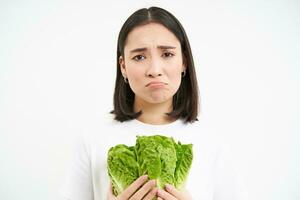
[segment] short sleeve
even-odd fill
[[[214,180],[214,200],[228,200],[226,199],[235,200],[248,200],[248,193],[246,189],[245,185],[238,170],[233,161],[231,152],[229,148],[225,143],[221,143],[219,146],[216,157],[213,174]]]
[[[75,144],[73,145],[73,149],[71,159],[66,170],[66,172],[60,192],[61,196],[61,199],[66,200],[93,200],[93,191],[91,169],[90,154],[89,149],[84,137],[80,137],[80,138],[76,140]]]

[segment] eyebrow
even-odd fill
[[[176,47],[172,46],[171,46],[160,45],[156,47],[159,49],[163,49],[161,50],[170,49],[176,49]],[[130,51],[130,53],[140,52],[147,51],[147,48],[145,47],[141,47],[143,48],[137,48]]]

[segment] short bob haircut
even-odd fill
[[[137,10],[125,21],[119,33],[117,48],[117,70],[113,102],[114,109],[110,112],[115,115],[114,119],[121,122],[137,118],[142,114],[142,111],[134,112],[133,108],[135,95],[128,83],[125,83],[120,69],[119,58],[122,54],[124,58],[124,47],[126,43],[126,39],[130,31],[137,27],[151,23],[158,23],[164,26],[175,35],[180,42],[182,51],[183,59],[187,67],[185,76],[183,76],[178,90],[173,97],[173,111],[169,113],[165,113],[171,118],[176,119],[182,118],[187,122],[193,123],[194,121],[198,121],[197,117],[198,113],[198,87],[194,63],[190,46],[186,33],[180,22],[169,12],[159,7],[150,7]]]

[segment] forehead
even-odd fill
[[[139,26],[133,29],[128,35],[126,40],[125,49],[128,48],[132,48],[144,46],[152,46],[165,45],[169,45],[176,46],[176,47],[180,46],[180,42],[179,41],[174,34],[165,27],[163,25],[156,23],[150,23],[145,25]]]

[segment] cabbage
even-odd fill
[[[150,179],[156,179],[158,188],[164,189],[166,183],[174,185],[179,190],[183,188],[188,175],[189,170],[191,167],[193,157],[192,144],[183,144],[175,142],[173,138],[159,135],[154,135],[152,136],[137,136],[135,146],[127,146],[123,144],[120,144],[110,148],[108,152],[107,164],[108,174],[112,183],[114,194],[117,196],[139,177],[146,174],[148,175]]]

